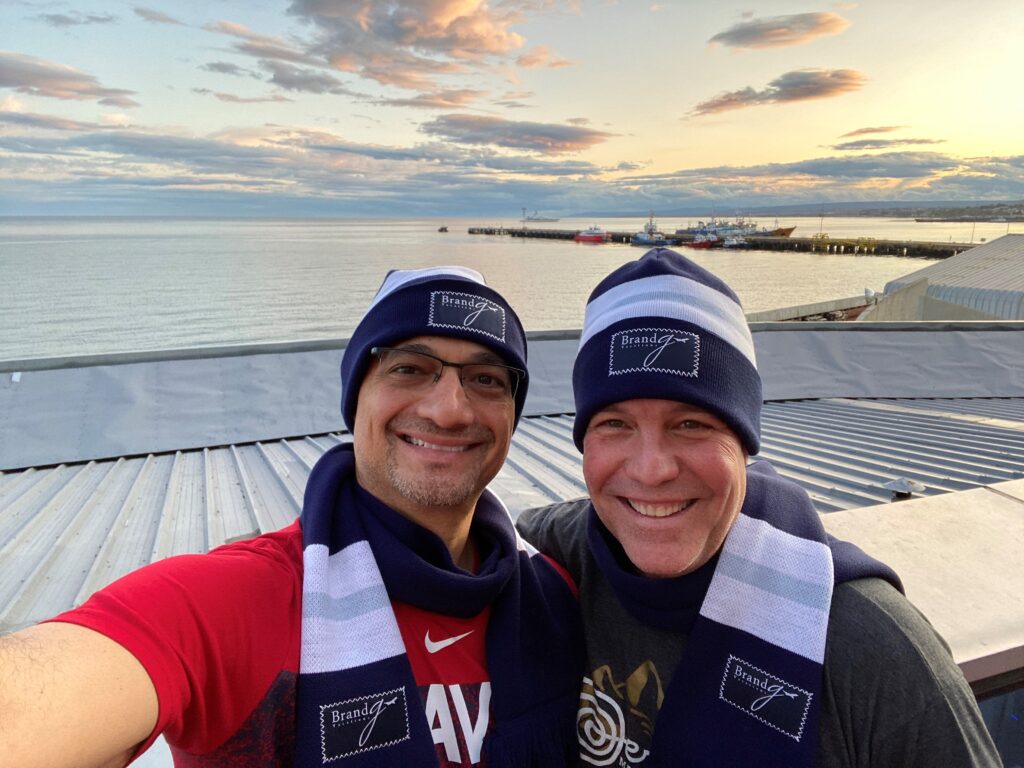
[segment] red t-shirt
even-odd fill
[[[300,650],[302,575],[302,538],[298,521],[280,531],[215,549],[210,554],[173,557],[135,571],[95,594],[82,606],[52,619],[86,626],[125,646],[146,668],[158,693],[159,719],[146,747],[162,732],[170,746],[177,766],[292,765],[295,734],[295,692]],[[490,725],[490,685],[485,656],[485,639],[489,608],[470,620],[434,614],[403,603],[393,605],[442,768],[478,765],[483,737]]]

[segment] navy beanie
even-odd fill
[[[759,452],[762,384],[756,365],[753,341],[738,298],[726,284],[710,272],[670,249],[655,248],[611,273],[593,291],[587,304],[579,349],[572,372],[576,409],[573,437],[577,448],[583,451],[583,438],[593,413],[611,404],[632,399],[665,399],[685,402],[703,408],[721,418],[736,434],[750,455]]]
[[[500,294],[488,287],[480,273],[465,267],[451,266],[409,270],[394,270],[388,273],[370,306],[355,330],[344,351],[341,362],[342,414],[349,431],[354,431],[355,417],[359,389],[371,361],[370,349],[377,346],[390,346],[417,336],[440,336],[464,339],[478,343],[497,353],[509,365],[526,370],[527,350],[525,333],[516,314]],[[528,387],[528,375],[518,385],[515,406],[515,422],[520,418]]]

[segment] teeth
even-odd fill
[[[669,504],[651,504],[627,499],[627,503],[636,511],[643,516],[659,518],[669,516],[689,507],[693,501]]]
[[[445,446],[429,443],[414,437],[406,436],[405,438],[406,442],[419,447],[423,447],[439,451],[456,453],[466,451],[469,446]]]

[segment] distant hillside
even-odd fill
[[[862,201],[858,202],[839,202],[795,203],[769,206],[731,207],[727,204],[718,206],[721,210],[718,215],[723,216],[815,216],[894,216],[902,218],[938,218],[962,221],[1024,221],[1024,201],[991,202],[986,201]],[[706,218],[712,215],[707,205],[654,211],[656,216],[666,217],[694,216]],[[650,210],[639,211],[591,211],[570,214],[577,218],[649,216]]]

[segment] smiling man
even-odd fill
[[[747,463],[759,451],[762,390],[749,329],[735,293],[715,276],[672,250],[656,249],[612,272],[590,295],[573,376],[576,411],[574,433],[590,498],[524,513],[517,523],[526,536],[567,566],[579,586],[587,654],[577,725],[581,764],[621,768],[667,766],[885,767],[996,766],[999,760],[965,680],[938,635],[904,597],[896,574],[850,545],[828,538],[806,493],[762,462]]]
[[[0,762],[18,766],[123,765],[163,733],[179,766],[487,766],[491,768],[564,765],[572,752],[582,641],[572,583],[562,571],[519,538],[502,503],[486,489],[505,459],[527,392],[525,333],[510,306],[471,269],[445,268],[390,272],[347,346],[341,363],[342,413],[355,441],[329,449],[310,472],[300,519],[286,529],[199,555],[172,558],[141,569],[96,594],[80,608],[0,641]]]

